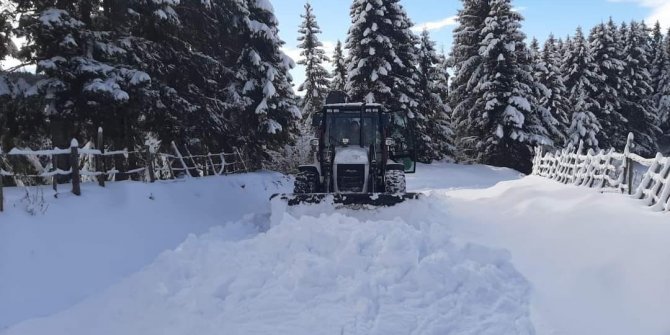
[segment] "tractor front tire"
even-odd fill
[[[318,177],[314,173],[305,171],[300,171],[296,176],[294,186],[294,194],[303,194],[316,193],[317,185],[317,181]]]
[[[406,184],[405,175],[404,171],[398,170],[388,170],[385,174],[385,192],[393,194],[404,193],[406,192]]]

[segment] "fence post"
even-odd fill
[[[149,176],[149,179],[151,183],[155,182],[156,178],[155,177],[153,162],[154,155],[152,151],[152,149],[150,145],[146,145],[146,168],[148,172]]]
[[[217,175],[217,173],[216,168],[212,159],[212,155],[211,152],[208,152],[207,159],[210,165],[211,169],[211,175]]]
[[[97,176],[99,186],[105,187],[105,183],[106,175],[104,160],[104,152],[103,131],[103,127],[98,127],[97,142],[96,146],[100,152],[100,154],[97,158],[96,163],[96,171],[99,171],[101,174]]]
[[[54,174],[52,177],[52,188],[55,193],[54,192],[54,197],[57,198],[58,196],[58,174]],[[57,172],[58,166],[57,162],[58,158],[58,155],[52,155],[52,166]]]
[[[0,175],[0,212],[3,212],[4,210],[4,204],[3,187],[3,180],[4,176],[1,172]],[[0,169],[1,171],[1,167]]]
[[[633,161],[630,157],[630,152],[633,147],[634,133],[630,132],[627,138],[627,143],[624,150],[625,166],[625,171],[624,171],[626,182],[628,195],[632,195],[633,181]]]
[[[78,141],[76,139],[72,139],[71,144],[71,148],[70,163],[71,167],[72,187],[72,193],[78,196],[82,195],[81,194],[80,184],[81,182],[79,167]]]
[[[244,172],[249,172],[247,165],[243,158],[241,151],[237,148],[235,148],[235,149],[237,153],[238,158],[242,163],[243,169],[244,167]]]
[[[182,166],[183,170],[185,174],[185,178],[189,178],[191,177],[190,172],[185,162],[174,141],[172,141],[171,144]]]

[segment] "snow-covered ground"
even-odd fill
[[[421,200],[407,202],[392,208],[373,210],[336,209],[326,205],[287,208],[275,202],[270,216],[269,194],[290,189],[290,181],[278,174],[262,173],[150,185],[130,183],[114,184],[104,191],[89,184],[82,199],[66,196],[51,200],[46,214],[30,217],[18,205],[0,216],[0,330],[0,334],[449,334],[670,334],[670,216],[652,212],[636,201],[617,194],[602,194],[499,168],[440,164],[418,167],[418,173],[408,178],[408,188],[428,194]],[[20,191],[10,190],[10,204],[18,202]]]

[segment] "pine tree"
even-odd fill
[[[565,146],[567,129],[570,125],[570,119],[571,107],[568,93],[563,81],[560,68],[562,61],[560,50],[553,35],[550,35],[544,45],[542,52],[540,61],[543,68],[547,70],[541,74],[538,79],[548,90],[550,94],[540,101],[541,106],[548,110],[558,122],[556,126],[564,136],[552,138],[556,145],[561,147]]]
[[[443,49],[442,52],[438,55],[439,61],[436,66],[438,70],[437,85],[440,93],[440,97],[449,108],[449,102],[450,90],[449,86],[450,76],[449,70],[451,66],[450,65],[450,60],[445,54]]]
[[[659,22],[656,22],[653,31],[651,45],[651,49],[653,53],[653,61],[652,59],[650,74],[652,78],[652,87],[654,91],[653,98],[653,105],[656,110],[660,127],[664,130],[668,130],[668,117],[670,110],[670,31],[664,36],[663,36]]]
[[[663,68],[666,55],[665,56],[664,43],[664,37],[661,29],[660,22],[657,21],[654,26],[650,38],[650,50],[651,52],[649,60],[650,60],[650,75],[652,78],[653,86],[654,90],[657,87],[659,75]]]
[[[452,79],[449,99],[452,110],[452,124],[454,128],[457,150],[462,160],[468,160],[475,159],[477,155],[477,139],[483,135],[475,125],[479,112],[474,107],[474,102],[477,96],[474,92],[474,86],[478,83],[482,58],[479,53],[481,32],[491,7],[488,0],[462,0],[463,8],[458,12],[457,19],[459,24],[454,31],[454,40],[449,62],[453,65],[454,75]]]
[[[626,143],[627,133],[627,120],[621,113],[621,101],[620,92],[628,90],[629,84],[621,79],[621,74],[625,65],[625,61],[621,59],[618,51],[620,47],[616,37],[617,31],[611,18],[608,25],[600,24],[592,29],[589,39],[589,53],[592,57],[591,70],[595,79],[590,81],[593,89],[590,95],[598,104],[600,110],[595,114],[598,118],[601,126],[601,131],[597,135],[599,146],[603,148],[614,148],[622,151]]]
[[[342,48],[342,44],[338,39],[332,60],[333,70],[333,77],[330,86],[331,90],[346,92],[347,74],[347,69],[345,60]]]
[[[628,121],[628,130],[634,134],[637,149],[642,155],[653,156],[658,152],[657,139],[660,133],[658,118],[653,103],[652,97],[653,91],[651,78],[649,72],[649,62],[648,33],[645,25],[633,21],[628,29],[624,29],[625,52],[628,56],[623,75],[623,80],[631,84],[631,89],[623,95],[621,113]]]
[[[98,1],[59,1],[53,7],[53,1],[38,1],[14,0],[18,12],[22,14],[16,33],[32,42],[19,51],[19,56],[23,61],[37,63],[37,73],[46,77],[37,84],[46,99],[47,106],[45,112],[50,121],[54,145],[61,146],[68,146],[70,138],[75,137],[82,139],[94,137],[98,126],[105,126],[104,121],[114,119],[113,115],[120,113],[127,109],[131,101],[129,91],[145,84],[149,79],[146,73],[140,72],[126,66],[122,57],[125,52],[114,33],[103,29],[99,23],[104,15],[102,3]],[[119,127],[115,122],[109,137],[127,143],[132,142],[123,140],[134,136],[131,127]],[[134,122],[125,119],[127,125]]]
[[[296,65],[280,50],[284,43],[278,36],[278,22],[268,1],[262,0],[247,0],[249,14],[245,21],[247,25],[244,29],[241,42],[242,47],[236,65],[237,71],[236,78],[238,83],[235,89],[238,93],[244,104],[242,109],[235,114],[234,121],[238,125],[237,138],[239,146],[247,146],[247,151],[257,164],[269,158],[268,153],[279,149],[285,144],[293,140],[295,136],[297,123],[301,116],[291,84],[291,77],[288,71]]]
[[[558,147],[562,147],[565,142],[565,135],[566,131],[565,124],[557,118],[563,115],[556,115],[550,105],[550,101],[554,102],[554,91],[547,84],[557,84],[554,82],[549,83],[549,78],[554,79],[559,74],[552,72],[551,64],[543,60],[543,55],[540,49],[538,40],[533,38],[529,47],[531,65],[533,78],[535,79],[532,86],[533,98],[531,105],[535,106],[536,111],[540,115],[542,120],[546,120],[549,122],[543,123],[554,146]]]
[[[410,118],[414,118],[413,110],[418,104],[415,88],[417,76],[416,69],[416,38],[410,30],[412,24],[403,8],[399,4],[399,0],[355,0],[351,8],[352,25],[349,30],[346,46],[349,52],[347,59],[348,75],[347,90],[351,98],[355,101],[375,102],[383,105],[390,110],[405,114]]]
[[[570,97],[570,104],[575,107],[571,117],[571,124],[567,134],[570,144],[576,147],[582,140],[586,149],[597,149],[599,145],[597,137],[602,128],[599,122],[597,115],[600,111],[600,107],[598,103],[594,98],[597,87],[594,83],[598,83],[600,79],[591,69],[593,58],[589,50],[587,41],[585,39],[581,28],[577,28],[576,34],[570,41],[570,46],[566,53],[562,68],[563,78]]]
[[[658,71],[656,75],[654,102],[662,129],[667,132],[670,128],[670,31],[668,31],[663,41],[662,46],[663,54],[657,62]]]
[[[474,124],[480,135],[477,146],[479,161],[488,164],[515,168],[526,173],[531,169],[531,146],[552,144],[547,134],[546,123],[554,121],[545,119],[547,116],[538,111],[533,94],[535,83],[533,79],[530,54],[524,43],[525,35],[520,31],[522,16],[511,9],[511,0],[492,0],[490,13],[481,32],[480,53],[482,60],[480,77],[474,89],[475,96],[474,109],[480,111]]]
[[[594,108],[593,103],[595,102],[586,95],[582,85],[574,90],[571,99],[574,104],[574,110],[570,127],[568,131],[568,144],[574,147],[578,147],[582,142],[585,149],[593,149],[598,148],[599,144],[597,139],[597,135],[601,130],[600,124],[596,116],[591,112]]]
[[[444,53],[444,50],[439,56],[439,61],[436,67],[436,77],[434,80],[434,84],[438,95],[442,101],[444,110],[443,120],[441,120],[442,128],[446,137],[446,145],[441,151],[448,157],[455,159],[458,155],[454,139],[455,132],[454,134],[452,119],[452,111],[449,102],[450,97],[449,84],[450,75],[449,72],[450,64],[449,60]]]
[[[0,59],[4,59],[6,56],[15,54],[17,50],[16,51],[16,46],[13,42],[11,38],[12,26],[11,22],[13,14],[13,10],[10,3],[4,3],[0,5]]]
[[[417,132],[420,136],[418,143],[417,154],[419,161],[430,163],[431,161],[441,159],[447,156],[453,156],[453,146],[451,138],[453,134],[450,126],[447,105],[439,94],[444,87],[444,74],[440,66],[440,59],[435,50],[434,43],[430,38],[428,31],[424,30],[421,35],[421,41],[419,51],[419,69],[418,92],[420,96],[420,102],[416,110],[416,115],[415,119]]]
[[[301,49],[301,58],[297,63],[305,66],[306,78],[304,82],[298,87],[298,91],[304,91],[305,95],[302,101],[302,105],[303,117],[307,120],[307,124],[311,124],[312,115],[320,110],[323,104],[329,88],[329,74],[322,64],[329,61],[323,49],[323,45],[316,36],[321,33],[310,3],[305,3],[305,14],[301,15],[303,21],[300,27],[298,41],[301,43],[297,46]]]

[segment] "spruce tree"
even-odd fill
[[[533,97],[532,104],[542,120],[548,120],[543,124],[547,131],[553,145],[557,147],[562,147],[565,142],[565,134],[566,132],[565,123],[558,120],[561,115],[556,115],[550,104],[554,96],[553,87],[549,88],[548,84],[557,84],[554,82],[549,83],[550,78],[555,80],[557,73],[552,72],[551,64],[544,61],[537,39],[533,38],[529,47],[531,65],[533,78],[535,79],[532,86]]]
[[[331,83],[330,88],[335,91],[339,91],[346,92],[347,74],[347,69],[342,47],[342,43],[338,40],[336,45],[332,59],[333,70]]]
[[[601,130],[597,136],[600,147],[605,149],[612,148],[623,151],[627,136],[627,120],[621,113],[621,101],[620,92],[627,90],[630,84],[621,79],[621,74],[626,63],[619,53],[620,46],[616,38],[617,30],[611,18],[608,25],[598,24],[592,29],[589,39],[589,53],[592,57],[591,70],[594,76],[590,83],[593,87],[591,97],[598,103],[599,109],[596,115],[599,119]]]
[[[652,78],[652,87],[654,91],[653,98],[653,105],[656,110],[660,127],[664,130],[668,130],[668,117],[670,110],[670,31],[665,36],[662,34],[659,22],[656,22],[653,31],[651,45],[651,49],[653,53],[653,61],[652,59],[650,74]]]
[[[599,145],[597,138],[598,133],[602,130],[597,117],[592,113],[594,100],[589,98],[586,94],[583,86],[578,86],[573,92],[571,100],[574,104],[574,110],[570,127],[568,130],[568,144],[577,148],[582,142],[585,149],[597,149]]]
[[[659,57],[656,65],[658,69],[656,74],[655,87],[654,103],[657,110],[657,114],[661,125],[662,130],[666,131],[670,130],[670,30],[668,32],[663,40],[662,47],[663,55]]]
[[[570,97],[570,104],[575,107],[571,117],[571,124],[567,134],[570,144],[576,147],[583,140],[586,149],[597,149],[599,144],[597,138],[602,128],[599,122],[597,115],[600,111],[600,107],[598,103],[593,97],[597,87],[593,84],[601,81],[598,77],[592,70],[593,57],[589,51],[588,44],[580,27],[577,29],[574,37],[570,39],[570,49],[566,51],[562,72],[564,76],[563,78]]]
[[[636,147],[639,153],[649,156],[653,156],[658,152],[657,138],[660,134],[658,116],[654,107],[652,98],[653,92],[651,78],[649,72],[649,61],[648,34],[645,24],[633,21],[628,29],[624,29],[625,52],[628,56],[628,60],[625,66],[622,79],[630,84],[632,88],[623,95],[621,113],[628,121],[628,131],[632,132],[635,136]]]
[[[351,8],[352,25],[349,29],[346,47],[349,51],[347,59],[348,76],[347,89],[350,97],[355,101],[360,101],[380,103],[390,110],[405,114],[410,118],[414,118],[413,110],[418,104],[415,88],[417,76],[416,69],[416,38],[410,30],[412,24],[398,0],[355,0]]]
[[[419,51],[419,70],[418,91],[420,98],[420,102],[416,110],[416,128],[419,134],[417,153],[419,161],[430,163],[431,161],[441,159],[447,156],[453,156],[452,132],[448,115],[449,109],[440,95],[445,86],[445,76],[440,66],[441,59],[436,53],[434,45],[427,30],[424,30],[421,35],[421,41]]]
[[[451,66],[449,58],[445,54],[443,49],[442,52],[438,55],[439,61],[436,66],[438,70],[437,85],[440,93],[440,97],[447,106],[449,106],[450,86],[449,88],[450,75],[449,70]]]
[[[559,47],[556,43],[554,36],[550,35],[544,45],[541,56],[540,61],[545,72],[541,73],[538,79],[548,90],[548,95],[540,101],[541,106],[548,110],[558,122],[557,127],[563,135],[562,138],[553,137],[556,145],[561,147],[565,145],[567,128],[570,126],[570,121],[571,107],[567,90],[564,84],[560,69],[562,61]]]
[[[525,35],[520,31],[522,16],[511,9],[511,0],[492,0],[490,13],[481,32],[480,53],[482,60],[479,80],[473,90],[475,94],[474,109],[480,111],[473,123],[479,134],[477,148],[479,161],[488,164],[515,168],[523,172],[529,172],[531,168],[531,146],[552,144],[546,129],[546,123],[553,122],[537,110],[533,93],[535,83],[532,74],[530,53],[524,43]]]
[[[117,115],[124,112],[132,102],[129,92],[145,84],[149,79],[146,73],[129,68],[125,63],[125,50],[122,43],[114,32],[107,30],[101,23],[105,15],[102,1],[59,1],[54,8],[53,1],[37,1],[15,0],[17,11],[22,16],[16,31],[19,36],[25,37],[31,42],[19,51],[19,58],[26,62],[37,64],[37,73],[45,77],[36,85],[44,95],[47,105],[45,112],[50,122],[54,144],[61,147],[69,145],[70,138],[77,137],[81,139],[92,138],[100,125],[110,130],[108,137],[119,141],[119,147],[131,144],[135,134],[131,127],[137,121],[125,118],[126,127],[119,126],[114,120],[125,119]],[[112,119],[111,126],[104,122]]]
[[[319,40],[317,35],[321,33],[319,26],[310,3],[305,3],[305,12],[301,17],[303,21],[300,27],[298,41],[301,43],[297,46],[301,49],[301,58],[297,63],[305,66],[306,80],[298,87],[298,91],[304,91],[305,95],[302,101],[302,106],[303,117],[307,120],[307,124],[311,124],[312,115],[320,110],[323,105],[324,101],[329,89],[329,72],[323,67],[323,63],[330,61],[323,50],[323,45]]]
[[[452,50],[450,54],[450,62],[453,66],[454,75],[452,79],[449,99],[452,110],[452,124],[454,128],[457,150],[461,160],[471,160],[476,158],[478,153],[477,140],[482,134],[475,126],[479,113],[474,106],[474,102],[477,96],[474,92],[474,88],[479,79],[480,68],[482,64],[482,58],[479,53],[480,45],[480,36],[490,9],[489,0],[462,0],[463,8],[457,13],[457,20],[459,24],[454,30],[454,40]]]
[[[278,22],[268,1],[262,0],[248,0],[248,16],[241,40],[242,48],[235,66],[237,70],[236,77],[237,84],[235,89],[242,100],[244,106],[235,113],[234,120],[238,126],[237,135],[237,142],[241,146],[247,145],[248,152],[257,164],[269,159],[268,153],[279,149],[285,144],[292,141],[296,135],[297,122],[301,117],[291,83],[292,79],[288,71],[295,65],[291,59],[280,50],[284,43],[278,36]]]

